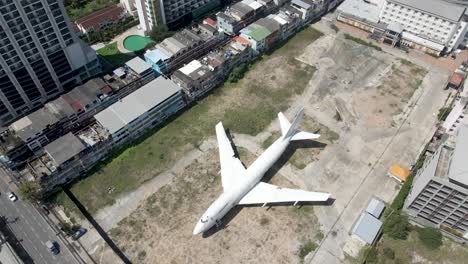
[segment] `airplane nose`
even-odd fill
[[[201,222],[198,222],[193,231],[193,235],[197,235],[203,232],[203,226]]]

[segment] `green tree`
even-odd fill
[[[389,215],[385,221],[383,225],[383,232],[390,237],[396,239],[400,239],[404,240],[407,238],[409,231],[409,223],[407,218],[405,215],[401,215],[399,212],[395,211],[394,213]]]
[[[377,250],[373,247],[372,247],[368,249],[366,253],[366,262],[364,263],[377,263],[378,261],[378,254]]]
[[[248,70],[248,65],[244,63],[233,69],[228,78],[228,81],[232,83],[235,83],[242,79],[245,74]]]
[[[422,243],[424,245],[428,248],[432,250],[439,248],[442,244],[442,235],[438,229],[430,227],[425,227],[423,228],[418,228],[417,230],[418,236]]]
[[[22,198],[30,202],[35,202],[41,199],[40,191],[40,186],[37,182],[33,181],[29,181],[22,183],[19,187],[19,193]]]
[[[162,41],[166,38],[171,37],[174,33],[175,32],[170,31],[166,25],[159,25],[161,26],[154,27],[149,34],[152,39],[157,42],[161,42]]]

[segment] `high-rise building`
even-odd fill
[[[171,28],[175,28],[191,20],[220,5],[222,1],[220,0],[196,0],[198,1],[190,0],[125,0],[123,3],[131,2],[127,6],[131,6],[132,1],[134,1],[140,23],[140,27],[144,32],[149,33],[152,29],[158,25],[164,24]]]
[[[96,74],[100,72],[101,68],[95,52],[81,41],[73,32],[72,27],[61,0],[0,0],[0,125],[4,125],[39,107],[49,100]]]

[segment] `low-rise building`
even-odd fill
[[[184,29],[176,33],[174,36],[167,38],[163,41],[155,46],[155,48],[147,51],[144,56],[146,62],[148,62],[157,74],[168,74],[170,73],[184,64],[189,62],[204,55],[224,41],[226,41],[227,37],[224,33],[220,32],[214,27],[208,24],[202,24],[197,24],[190,29]]]
[[[81,176],[85,176],[88,171],[102,159],[108,155],[112,145],[109,142],[109,134],[100,125],[95,123],[74,134],[70,132],[46,145],[44,148],[44,154],[28,161],[27,165],[19,170],[23,179],[38,182],[41,187],[42,194],[47,194],[57,191],[60,187],[69,183]]]
[[[75,23],[77,27],[81,33],[86,34],[90,32],[95,32],[107,29],[109,26],[114,25],[122,21],[127,16],[124,8],[119,4],[115,5],[101,9],[88,15],[77,20]]]
[[[202,96],[225,80],[226,78],[233,69],[243,63],[247,63],[251,61],[253,56],[251,48],[247,45],[245,40],[241,40],[241,37],[237,37],[225,44],[225,45],[211,52],[200,60],[194,60],[185,66],[174,72],[171,79],[182,88],[189,101],[194,100]]]
[[[435,153],[427,157],[423,166],[418,172],[413,181],[413,185],[406,200],[404,208],[412,220],[421,224],[440,228],[445,231],[461,238],[468,239],[468,163],[466,162],[468,147],[468,125],[462,125],[458,131],[458,135],[449,137],[438,149]]]
[[[137,138],[150,129],[160,124],[168,118],[180,110],[185,107],[186,103],[183,99],[182,90],[177,84],[161,76],[160,76],[107,108],[94,116],[97,122],[105,128],[111,136],[112,140],[115,145],[121,144],[129,140]]]
[[[258,53],[260,53],[265,51],[272,47],[277,40],[280,35],[280,24],[276,20],[269,18],[263,18],[253,23],[240,31],[240,36],[249,41],[251,44],[252,49]]]
[[[375,198],[371,198],[365,210],[361,213],[354,226],[351,232],[351,236],[364,243],[365,244],[372,245],[375,241],[379,234],[382,226],[382,221],[379,220],[380,217],[385,208],[385,204],[380,200]]]
[[[216,14],[217,20],[217,28],[229,35],[235,35],[243,28],[247,26],[258,19],[275,11],[278,7],[273,1],[261,0],[244,0],[227,7],[223,12],[219,12]]]
[[[468,123],[468,118],[465,117],[468,115],[468,82],[464,82],[463,86],[461,87],[459,92],[453,103],[453,106],[450,112],[447,116],[442,126],[444,132],[450,135],[455,135],[460,127],[461,126]]]

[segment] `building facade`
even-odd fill
[[[176,28],[191,21],[195,18],[221,5],[221,0],[200,0],[196,1],[190,0],[135,0],[134,5],[131,4],[131,0],[125,0],[125,5],[131,9],[131,7],[135,6],[140,22],[141,29],[147,34],[156,26],[164,24],[171,28]]]
[[[429,54],[437,55],[450,52],[465,44],[465,36],[468,30],[465,12],[467,8],[439,0],[371,0],[367,1],[355,0],[346,0],[343,4],[338,7],[338,11],[337,20],[354,26],[371,33],[373,39],[380,40],[393,46],[402,46],[416,49]]]
[[[171,81],[161,76],[152,81],[95,115],[97,122],[111,135],[113,144],[118,145],[127,142],[140,136],[149,129],[156,126],[180,110],[186,105],[182,95],[182,89],[177,85]]]
[[[431,226],[438,227],[445,231],[461,238],[468,239],[468,166],[466,160],[468,148],[468,126],[465,125],[460,128],[457,136],[449,137],[445,143],[437,149],[433,155],[426,158],[425,164],[418,172],[414,179],[412,188],[405,203],[405,210],[412,220],[422,224]]]
[[[22,1],[0,0],[0,7],[0,125],[8,123],[42,105],[47,101],[100,72],[100,66],[94,51],[87,46],[73,33],[71,25],[64,8],[62,1],[56,0],[34,0]]]

